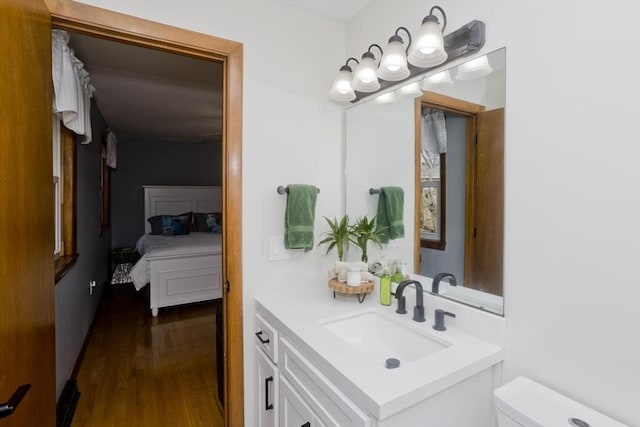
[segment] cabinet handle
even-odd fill
[[[269,403],[269,383],[273,381],[273,375],[269,377],[265,378],[265,411],[272,410],[274,405]]]
[[[303,427],[311,427],[311,426],[310,422],[307,422],[302,425],[300,426]]]
[[[266,344],[270,342],[269,339],[264,340],[262,337],[263,331],[259,331],[255,333],[256,336],[262,344]]]

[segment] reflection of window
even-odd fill
[[[423,148],[421,151],[421,198],[420,234],[422,239],[440,240],[440,202],[441,198],[440,171],[440,154],[433,153]]]
[[[421,163],[420,192],[420,233],[421,247],[436,249],[444,249],[446,244],[445,235],[445,217],[444,213],[445,205],[445,200],[444,196],[446,176],[446,153],[437,154],[436,157],[423,154]]]
[[[422,183],[422,206],[421,229],[421,234],[426,238],[437,238],[439,233],[438,206],[439,181],[428,181]]]
[[[54,197],[54,222],[55,238],[54,249],[55,273],[56,282],[67,272],[74,263],[77,257],[76,248],[76,204],[75,200],[76,176],[75,166],[76,162],[75,143],[75,134],[62,125],[58,116],[54,114],[52,123],[53,131],[53,175]]]
[[[419,217],[420,227],[420,247],[443,250],[446,244],[445,237],[445,182],[446,177],[445,166],[448,140],[445,111],[423,103],[420,107],[420,182],[418,187],[420,191]]]

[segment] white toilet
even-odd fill
[[[496,408],[498,427],[620,427],[629,427],[589,408],[539,384],[523,377],[519,377],[494,391],[494,404]]]

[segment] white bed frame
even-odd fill
[[[212,251],[183,255],[148,257],[147,261],[150,267],[150,307],[153,317],[158,316],[159,308],[183,304],[222,298],[222,253]],[[175,215],[186,212],[221,212],[221,187],[205,186],[148,186],[144,186],[145,201],[145,233],[151,232],[150,225],[146,219],[156,215]]]

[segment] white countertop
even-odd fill
[[[356,297],[339,295],[335,298],[325,282],[319,281],[317,286],[301,285],[297,287],[293,280],[287,285],[256,297],[256,310],[296,346],[314,364],[351,399],[379,419],[384,419],[504,360],[504,349],[461,332],[449,326],[447,330],[440,332],[433,330],[433,310],[427,306],[425,323],[412,322],[414,298],[407,295],[407,315],[395,314],[396,300],[392,299],[392,305],[387,307],[379,304],[378,288],[368,295],[364,303],[359,304]],[[419,333],[447,342],[450,346],[412,362],[403,363],[398,369],[386,369],[383,365],[367,358],[322,325],[326,320],[366,311],[374,311],[390,319],[401,322]]]

